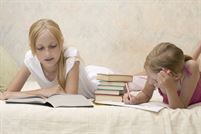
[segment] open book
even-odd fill
[[[168,106],[160,102],[151,101],[147,103],[144,103],[136,105],[131,105],[125,104],[122,102],[105,101],[95,101],[96,104],[100,104],[109,105],[118,106],[127,107],[140,109],[154,112],[158,112],[164,108]]]
[[[58,107],[93,107],[93,103],[89,100],[84,97],[84,96],[76,94],[77,95],[61,94],[57,94],[55,95],[48,97],[50,98],[45,98],[45,99],[38,96],[29,97],[19,98],[14,98],[6,100],[6,103],[16,103],[33,104],[39,104],[43,105],[48,104],[53,107],[55,108]]]

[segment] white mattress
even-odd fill
[[[177,109],[175,110],[165,108],[158,113],[151,112],[138,109],[124,107],[96,105],[94,108],[53,108],[45,106],[38,105],[18,104],[6,104],[2,101],[0,101],[0,134],[71,134],[69,133],[78,134],[157,134],[176,134],[180,133],[185,134],[196,134],[201,133],[201,103],[190,107],[189,109]],[[155,91],[153,99],[157,100],[161,99]]]

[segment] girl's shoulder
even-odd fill
[[[197,61],[193,60],[189,60],[185,62],[185,67],[184,65],[185,68],[184,69],[191,74],[199,72],[199,63]]]
[[[28,50],[25,55],[25,58],[32,58],[33,56],[32,52],[30,51],[32,50]]]
[[[35,63],[36,59],[35,57],[32,53],[31,50],[28,50],[25,55],[25,56],[24,60],[25,64],[29,64],[29,63],[34,61]]]
[[[193,60],[189,60],[185,62],[185,66],[189,68],[194,68],[199,67],[199,63],[197,61]]]

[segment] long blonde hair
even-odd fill
[[[57,76],[57,80],[60,86],[64,89],[65,87],[65,74],[64,76],[65,68],[65,63],[64,52],[63,45],[64,41],[63,36],[58,24],[52,20],[48,19],[41,19],[32,24],[31,28],[30,26],[29,35],[29,43],[31,50],[34,55],[36,54],[36,41],[41,32],[48,29],[55,37],[58,43],[61,50],[60,59],[59,57],[58,65]]]
[[[164,42],[159,44],[155,47],[153,49],[148,55],[146,58],[146,60],[144,66],[145,70],[149,70],[155,73],[161,72],[162,68],[170,69],[173,73],[178,74],[176,73],[181,73],[182,69],[183,71],[184,62],[193,58],[189,57],[191,56],[184,55],[183,51],[179,48],[173,44],[172,44],[168,42]]]

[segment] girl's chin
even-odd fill
[[[56,65],[56,63],[43,63],[42,65],[45,67],[55,67]]]

